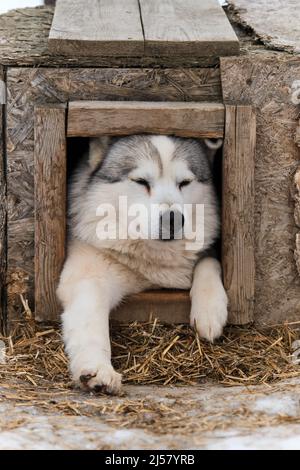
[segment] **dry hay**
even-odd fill
[[[164,325],[155,320],[144,323],[135,322],[127,325],[113,324],[111,329],[113,358],[114,367],[123,373],[123,383],[165,385],[169,384],[184,385],[196,384],[209,379],[225,385],[256,385],[294,377],[300,375],[299,368],[291,363],[292,343],[300,337],[299,330],[291,329],[289,324],[262,331],[252,327],[227,327],[224,336],[213,345],[199,338],[188,325]],[[16,321],[9,337],[0,337],[7,347],[7,362],[0,367],[0,380],[4,381],[10,378],[20,378],[36,387],[46,383],[66,386],[70,381],[67,369],[67,361],[64,351],[59,326],[39,325],[30,319],[21,323]]]
[[[133,323],[129,325],[113,325],[112,331],[113,361],[116,369],[123,372],[124,382],[134,384],[157,384],[190,385],[209,380],[229,386],[244,385],[272,384],[281,379],[286,379],[300,376],[300,367],[291,362],[292,343],[299,338],[299,332],[286,325],[266,331],[243,327],[227,327],[223,337],[213,345],[197,337],[191,328],[186,325],[163,325],[156,321],[145,323]],[[195,430],[194,401],[182,400],[149,401],[145,399],[101,398],[78,392],[72,391],[66,361],[59,329],[51,325],[37,325],[31,318],[25,322],[16,323],[8,338],[1,337],[7,347],[7,358],[5,364],[0,365],[0,402],[4,403],[8,400],[18,407],[33,405],[40,408],[47,413],[61,413],[69,415],[99,416],[112,425],[150,428],[156,432],[179,430],[186,433]],[[258,426],[263,423],[279,424],[278,417],[253,416],[249,418],[247,410],[239,409],[231,418],[244,423],[246,415],[248,424]],[[197,419],[197,430],[211,430],[224,426],[224,416],[203,416],[201,420]]]

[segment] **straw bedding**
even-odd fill
[[[292,346],[299,337],[299,331],[286,325],[265,331],[247,327],[228,327],[223,337],[213,345],[198,338],[192,329],[185,325],[164,325],[155,320],[147,323],[133,323],[129,325],[114,324],[112,328],[112,337],[113,361],[116,369],[123,372],[124,382],[129,384],[182,385],[192,385],[207,381],[225,384],[226,386],[243,385],[271,384],[281,380],[300,376],[300,366],[291,362]],[[30,318],[21,322],[15,323],[8,337],[0,337],[7,347],[6,363],[0,366],[0,402],[4,403],[8,400],[18,407],[36,406],[44,412],[52,414],[98,416],[105,419],[107,423],[124,427],[131,426],[154,430],[158,433],[176,430],[182,432],[192,432],[196,420],[199,430],[209,430],[225,426],[223,416],[207,420],[205,416],[200,421],[193,416],[196,402],[189,400],[178,400],[148,401],[144,399],[97,397],[81,392],[73,392],[68,372],[68,363],[65,355],[58,325],[38,325]],[[230,418],[244,423],[245,410],[239,410],[237,416]],[[259,425],[262,416],[254,416],[253,425]],[[272,424],[275,418],[264,418],[262,422]]]
[[[300,337],[299,330],[286,325],[266,330],[259,330],[252,327],[228,327],[225,331],[224,336],[213,345],[199,338],[188,325],[164,325],[155,320],[147,323],[133,323],[125,325],[113,324],[111,330],[112,340],[113,362],[116,369],[123,372],[124,382],[133,384],[182,385],[189,385],[208,380],[212,380],[229,386],[236,385],[255,385],[293,377],[300,375],[300,368],[291,362],[292,346],[296,339]],[[64,387],[70,381],[59,326],[37,325],[33,319],[13,324],[10,337],[0,337],[7,347],[7,357],[6,364],[0,366],[0,379],[2,383],[9,378],[22,378],[22,380],[35,386],[40,386],[46,382],[54,384],[58,387]]]

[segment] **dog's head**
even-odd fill
[[[163,136],[138,135],[112,139],[100,138],[91,140],[89,157],[90,169],[87,187],[87,198],[95,210],[95,203],[99,204],[98,216],[104,216],[99,228],[109,230],[108,225],[117,239],[136,238],[173,242],[187,236],[187,227],[195,230],[195,217],[197,205],[204,205],[206,223],[210,227],[209,232],[211,237],[215,237],[218,230],[217,206],[212,183],[210,156],[212,152],[203,141]],[[109,204],[113,209],[109,214]]]

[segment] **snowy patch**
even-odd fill
[[[44,4],[44,0],[1,0],[0,10],[0,14],[4,13],[10,10],[19,8],[32,7],[39,6]]]
[[[4,342],[0,340],[0,364],[4,364],[6,361],[6,348]]]
[[[280,396],[269,396],[262,398],[258,399],[253,406],[252,411],[262,412],[271,415],[280,415],[297,416],[300,411],[300,406],[299,397],[295,398],[287,395],[286,397]]]
[[[300,426],[290,425],[288,426],[280,426],[276,428],[272,427],[267,427],[262,430],[254,430],[250,433],[245,433],[244,435],[237,431],[235,436],[228,436],[226,432],[224,434],[221,439],[213,438],[211,443],[204,447],[209,450],[300,450],[300,439],[299,441]]]

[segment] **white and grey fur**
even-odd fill
[[[110,393],[118,393],[121,386],[121,375],[114,370],[111,364],[111,350],[109,334],[109,314],[126,296],[146,290],[160,287],[169,288],[190,289],[191,301],[190,321],[201,336],[212,342],[220,336],[227,319],[227,298],[221,279],[221,269],[219,261],[208,254],[219,235],[220,227],[218,203],[212,182],[210,155],[214,152],[201,141],[173,137],[140,135],[115,139],[101,138],[91,140],[89,156],[76,173],[71,184],[69,220],[71,234],[68,249],[68,254],[58,288],[58,296],[63,306],[63,335],[74,381],[83,388]],[[139,202],[150,208],[152,203],[183,204],[204,204],[204,245],[200,253],[196,250],[185,250],[186,239],[165,241],[144,239],[110,240],[100,240],[95,233],[99,218],[95,215],[99,203],[108,203],[114,205],[117,211],[119,198],[125,194],[129,204]],[[149,188],[139,183],[140,179],[149,182]],[[154,219],[151,223],[155,231],[158,225]],[[180,186],[183,181],[190,181],[184,186]]]

